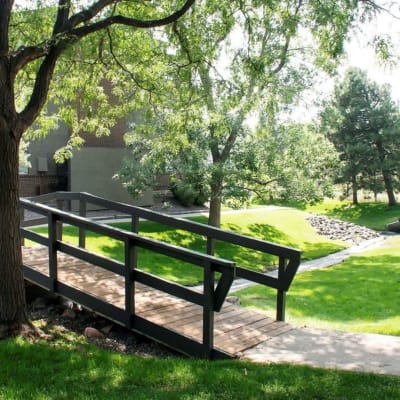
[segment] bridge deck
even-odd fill
[[[277,321],[262,314],[225,302],[220,312],[215,313],[214,326],[214,347],[234,357],[239,355],[242,351],[255,346],[261,342],[282,334],[293,328],[286,323]],[[159,326],[194,340],[201,342],[203,325],[202,319],[203,311],[202,307],[141,284],[135,283],[135,314]],[[109,271],[68,255],[58,252],[57,256],[58,272],[58,281],[122,309],[125,307],[125,297],[124,278]],[[26,266],[49,277],[49,269],[48,248],[41,246],[23,247],[23,259]],[[175,348],[179,350],[178,342]]]

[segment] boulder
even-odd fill
[[[391,223],[387,225],[387,230],[393,232],[400,233],[400,220],[397,221],[392,223]]]

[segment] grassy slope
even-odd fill
[[[380,202],[378,203],[371,202],[354,205],[348,202],[341,202],[334,200],[326,200],[325,202],[312,206],[308,206],[306,210],[319,213],[335,218],[348,221],[377,230],[386,230],[387,224],[395,221],[400,218],[400,205],[393,206],[389,206],[385,203]]]
[[[17,339],[0,342],[0,400],[85,399],[132,399],[139,400],[162,399],[199,400],[218,399],[222,400],[235,399],[255,400],[260,399],[298,399],[340,399],[367,400],[400,398],[400,378],[318,369],[287,365],[262,365],[237,361],[209,362],[196,360],[143,358],[135,356],[127,356],[104,351],[85,344],[53,347],[48,344],[30,344]]]
[[[400,336],[400,303],[399,298],[400,276],[400,237],[396,236],[386,240],[385,245],[377,249],[349,258],[339,265],[328,269],[304,273],[297,275],[288,293],[287,306],[287,321],[299,325],[338,329],[349,331],[377,333]],[[243,305],[263,310],[273,317],[275,292],[259,285],[236,293],[241,299]]]

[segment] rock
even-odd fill
[[[395,222],[394,222],[387,225],[387,230],[391,232],[395,232],[400,233],[400,220]]]
[[[107,325],[102,328],[101,327],[101,332],[107,335],[108,335],[113,328],[113,324],[108,324],[110,325]]]
[[[66,308],[62,314],[62,317],[64,317],[72,319],[76,318],[76,314],[72,309],[68,308],[67,309]]]
[[[68,299],[62,299],[62,305],[67,309],[71,309],[71,311],[74,307],[74,302]]]
[[[371,229],[348,222],[338,220],[316,214],[312,214],[306,219],[318,234],[325,236],[333,240],[340,240],[349,242],[349,243],[357,245],[363,241],[379,237],[379,233]]]
[[[240,299],[238,297],[234,296],[228,296],[227,298],[226,296],[226,301],[229,303],[240,306]]]
[[[91,327],[86,327],[84,331],[84,335],[88,338],[91,339],[102,339],[106,336],[103,333],[95,328]]]

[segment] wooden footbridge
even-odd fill
[[[109,201],[86,193],[57,192],[32,199],[21,199],[20,204],[23,211],[28,210],[39,217],[21,222],[22,237],[36,243],[32,246],[23,246],[23,265],[25,279],[94,311],[134,331],[151,338],[187,355],[212,359],[238,356],[243,351],[292,328],[284,322],[285,310],[285,296],[295,275],[300,262],[300,252],[297,250],[159,213],[142,208]],[[203,269],[203,290],[184,286],[151,274],[140,269],[140,248],[170,257]],[[242,278],[277,289],[276,305],[277,315],[275,320],[262,314],[227,303],[225,299],[235,278]],[[222,241],[276,256],[278,261],[278,277],[272,277],[240,267],[232,261],[213,256],[215,241]],[[167,226],[197,234],[206,241],[207,255],[143,236],[139,231],[139,219],[154,221]],[[99,234],[122,242],[124,249],[124,262],[118,261],[89,251],[85,248],[87,232]],[[112,210],[130,217],[131,231],[122,230],[87,218],[88,206]],[[75,246],[63,240],[64,226],[76,226],[79,231],[79,245]],[[29,227],[45,223],[48,234],[44,235],[33,232]],[[63,210],[72,208],[79,214]]]

